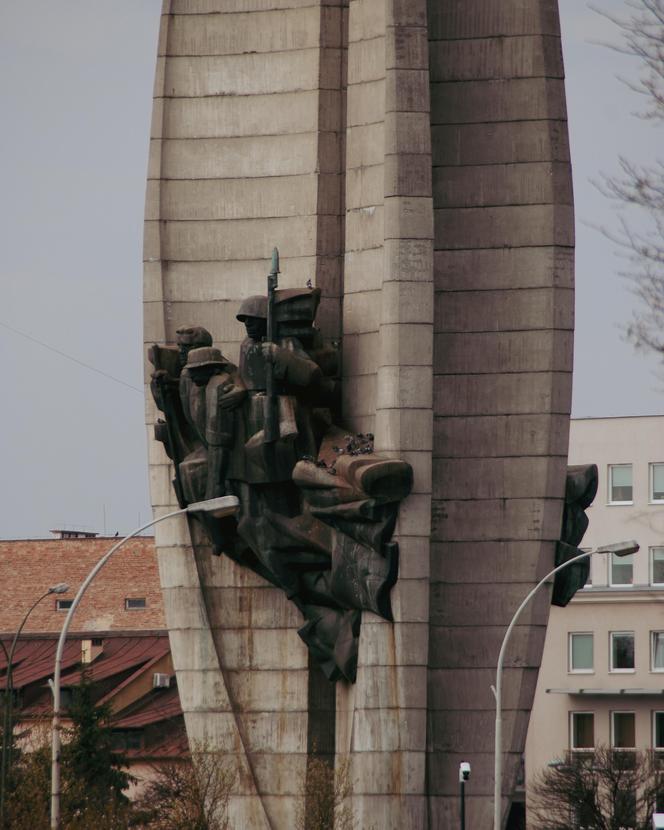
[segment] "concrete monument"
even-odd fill
[[[360,456],[334,453],[347,436],[413,469],[412,489],[400,504],[392,541],[399,546],[399,579],[389,592],[392,621],[379,604],[351,606],[360,623],[354,684],[341,659],[329,664],[297,635],[303,624],[290,564],[273,580],[279,561],[254,544],[234,557],[225,532],[165,521],[157,532],[164,603],[189,737],[222,748],[243,770],[230,804],[232,827],[292,830],[312,757],[349,761],[355,824],[364,829],[452,827],[458,819],[458,763],[470,761],[474,773],[465,791],[468,826],[489,827],[492,818],[494,668],[505,627],[524,595],[554,564],[565,499],[573,324],[573,211],[558,12],[556,0],[346,0],[337,4],[294,0],[165,0],[159,40],[145,226],[145,342],[159,345],[145,374],[159,395],[181,403],[158,407],[148,394],[146,422],[164,421],[149,448],[154,510],[167,511],[190,492],[216,492],[230,481],[240,503],[270,505],[296,491],[300,503],[321,514],[332,462],[338,474]],[[263,344],[266,255],[276,242],[281,254],[280,291],[314,304],[320,333],[303,350],[315,367],[310,379],[344,431],[297,458],[288,484],[232,476],[239,417],[270,381],[252,369],[275,357],[274,376],[283,370],[277,352]],[[507,827],[518,812],[520,763],[551,599],[543,593],[514,632],[505,675],[503,816]],[[300,404],[311,384],[294,384],[287,395]],[[182,403],[179,380],[186,370],[193,385]],[[240,514],[236,536],[246,539],[260,527],[243,526]],[[346,545],[347,530],[328,523],[326,527]],[[277,400],[280,431],[289,414]],[[339,357],[338,372],[322,368]],[[171,489],[178,465],[179,493]],[[206,440],[207,457],[194,453]]]

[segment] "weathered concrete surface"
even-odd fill
[[[337,758],[350,756],[355,820],[359,828],[449,827],[457,821],[458,762],[471,760],[474,783],[468,801],[469,826],[491,825],[493,700],[489,690],[502,634],[520,600],[551,564],[561,516],[570,403],[573,312],[573,217],[557,5],[555,0],[340,0],[166,0],[161,30],[146,211],[145,252],[145,342],[173,342],[176,326],[190,321],[206,326],[231,359],[244,333],[234,317],[241,298],[264,290],[270,250],[280,247],[284,286],[303,286],[309,278],[324,291],[319,318],[325,335],[343,342],[343,417],[357,431],[374,431],[377,449],[409,460],[415,472],[414,492],[402,506],[397,532],[401,553],[400,580],[393,592],[394,625],[364,614],[357,684],[336,688],[336,718],[314,689],[293,606],[257,577],[200,549],[194,561],[184,526],[160,526],[158,540],[167,616],[189,734],[225,748],[243,770],[232,804],[232,827],[293,828],[312,736],[334,726]],[[541,654],[549,600],[543,593],[514,632],[505,677],[505,809],[514,785]],[[161,511],[171,505],[168,465],[159,445],[150,444],[154,505]],[[148,402],[147,424],[156,416]]]
[[[402,506],[395,538],[399,541],[402,565],[399,581],[391,595],[396,623],[390,625],[364,614],[357,684],[352,689],[338,688],[337,751],[351,753],[354,782],[353,810],[359,827],[422,828],[426,820],[426,671],[428,640],[428,556],[431,502],[433,307],[433,229],[427,33],[424,2],[403,3],[380,0],[351,0],[349,11],[347,172],[346,177],[346,241],[344,317],[344,409],[358,429],[375,431],[377,450],[409,460],[415,472],[414,491]]]
[[[339,335],[341,205],[339,112],[341,8],[291,2],[261,10],[261,3],[164,2],[156,80],[145,231],[145,344],[174,342],[176,327],[192,321],[207,327],[225,354],[235,360],[244,329],[234,318],[242,298],[266,290],[267,257],[276,243],[281,251],[282,287],[303,286],[309,278],[322,288],[326,299],[320,315],[328,336]],[[241,771],[230,807],[232,828],[295,828],[306,768],[309,716],[307,651],[295,630],[302,624],[298,613],[281,592],[202,545],[191,551],[186,524],[159,526],[160,569],[173,654],[190,741],[225,752]],[[162,486],[153,490],[153,502],[160,511],[173,504],[168,465],[160,446],[151,442],[151,463]],[[149,401],[146,422],[151,425],[157,415]]]
[[[473,766],[473,795],[468,804],[468,820],[472,826],[490,826],[493,779],[493,698],[490,691],[502,635],[519,603],[536,580],[553,565],[553,544],[559,536],[571,390],[573,307],[573,218],[562,65],[555,0],[514,0],[498,4],[470,0],[429,3],[436,304],[434,346],[434,383],[433,502],[428,689],[430,826],[451,826],[455,817],[459,761],[470,760]],[[516,627],[507,661],[504,697],[506,762],[503,806],[505,810],[516,782],[548,616],[548,597],[543,594]]]

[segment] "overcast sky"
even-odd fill
[[[3,197],[0,201],[0,344],[5,392],[0,451],[4,481],[0,511],[0,538],[45,537],[51,528],[84,527],[111,534],[127,532],[150,517],[142,391],[141,245],[149,126],[160,0],[23,0],[0,4],[0,179]],[[561,0],[577,219],[577,325],[574,396],[575,416],[664,413],[664,383],[655,378],[656,359],[638,355],[621,339],[620,326],[628,321],[634,301],[618,273],[623,267],[611,243],[588,225],[612,225],[615,211],[588,181],[616,170],[619,153],[641,161],[654,160],[663,131],[632,117],[640,102],[615,77],[635,72],[632,61],[588,41],[616,39],[612,27],[578,0]],[[623,0],[595,0],[600,7],[620,14]],[[60,356],[57,349],[97,369],[98,373]],[[41,340],[49,349],[16,332]]]

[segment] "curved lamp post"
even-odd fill
[[[496,703],[496,710],[494,750],[494,830],[502,830],[501,824],[502,788],[502,679],[504,658],[509,639],[516,622],[524,609],[540,588],[550,581],[555,574],[572,564],[598,553],[610,553],[623,557],[639,551],[639,545],[635,540],[602,546],[594,550],[584,552],[564,562],[547,573],[527,595],[517,609],[508,626],[503,639],[499,654],[496,672],[496,684],[491,687]]]
[[[32,605],[25,614],[14,636],[8,655],[3,642],[2,646],[7,660],[7,668],[3,725],[2,753],[0,771],[0,827],[4,827],[5,815],[5,801],[7,774],[12,743],[13,721],[13,658],[20,635],[31,613],[43,599],[52,594],[65,594],[69,589],[69,585],[65,583],[59,583],[48,588]]]
[[[61,690],[60,685],[62,657],[66,638],[72,618],[85,592],[98,573],[115,552],[129,540],[145,530],[167,519],[186,514],[204,514],[217,518],[235,513],[239,502],[235,496],[226,496],[190,504],[184,508],[163,515],[136,529],[119,541],[97,561],[79,588],[65,619],[61,631],[55,655],[54,676],[49,682],[53,696],[51,790],[51,829],[56,830],[60,827],[60,724]]]

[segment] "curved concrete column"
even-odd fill
[[[344,315],[345,403],[356,428],[374,430],[377,450],[408,460],[414,466],[415,484],[412,495],[403,503],[395,537],[400,546],[400,578],[392,593],[394,625],[364,613],[357,681],[355,688],[338,690],[338,752],[350,751],[354,776],[354,812],[359,827],[414,828],[425,827],[427,808],[425,771],[427,682],[429,538],[431,518],[432,376],[433,341],[433,236],[427,31],[425,3],[363,0],[350,3],[348,101],[349,106],[346,237],[347,243]],[[358,202],[357,178],[362,181]]]
[[[432,826],[452,826],[458,811],[458,762],[468,760],[473,764],[473,784],[467,789],[468,819],[471,826],[491,827],[494,701],[490,690],[502,635],[522,597],[553,564],[555,540],[560,536],[571,396],[573,308],[573,211],[558,13],[556,0],[512,0],[498,4],[472,0],[429,3],[436,292],[434,382],[433,502],[429,674],[429,789]],[[515,631],[505,674],[505,813],[517,780],[549,611],[549,596],[544,592]]]

